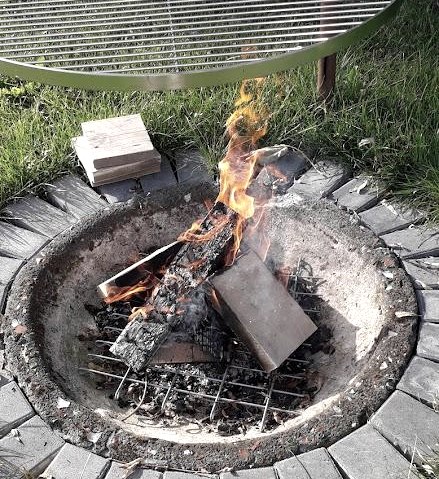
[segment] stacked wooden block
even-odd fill
[[[160,171],[161,157],[153,145],[139,114],[86,122],[82,123],[82,135],[73,139],[72,143],[78,157],[86,172],[92,186],[99,186],[132,178],[137,178]]]

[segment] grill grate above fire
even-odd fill
[[[240,344],[233,352],[227,363],[217,363],[201,365],[188,369],[186,365],[151,365],[146,369],[144,380],[129,367],[125,367],[124,362],[110,353],[93,352],[88,354],[89,359],[104,365],[102,369],[98,366],[94,367],[83,367],[79,369],[94,376],[106,378],[106,387],[112,387],[112,397],[121,404],[122,395],[134,384],[143,388],[140,400],[128,417],[139,411],[146,399],[154,399],[159,394],[161,399],[158,416],[164,413],[171,399],[175,402],[182,401],[188,396],[202,400],[210,406],[208,418],[211,423],[218,415],[218,408],[221,403],[260,411],[258,426],[261,432],[266,429],[268,412],[289,416],[301,414],[300,410],[310,397],[310,390],[303,391],[301,386],[305,387],[308,375],[312,375],[311,362],[306,359],[306,351],[312,344],[306,343],[287,360],[282,367],[271,373],[264,372],[252,358],[252,354]],[[294,274],[289,274],[287,279],[289,292],[315,320],[319,320],[319,310],[315,306],[318,296],[316,290],[319,279],[310,275],[305,261],[299,259]],[[104,348],[108,351],[113,344],[113,340],[98,339],[94,342],[98,349]],[[123,328],[104,325],[103,330],[107,334],[114,335],[115,340]],[[121,318],[125,315],[114,313]]]

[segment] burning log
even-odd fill
[[[110,350],[136,371],[144,369],[178,324],[182,322],[184,308],[178,307],[185,301],[190,301],[190,294],[226,261],[226,256],[230,251],[238,221],[238,215],[222,203],[217,202],[202,223],[195,224],[181,239],[189,240],[177,253],[146,306],[143,310],[145,314],[139,314],[127,325]]]
[[[153,272],[163,265],[168,263],[170,259],[172,259],[184,243],[177,241],[159,249],[120,272],[99,285],[97,289],[100,295],[108,301],[112,299],[114,293],[122,293],[121,288],[133,286],[143,279],[148,272]]]
[[[283,286],[276,279],[254,252],[250,252],[239,258],[233,266],[222,273],[213,277],[210,282],[214,288],[218,302],[217,306],[228,325],[247,346],[258,360],[265,371],[269,372],[280,366],[317,328]]]

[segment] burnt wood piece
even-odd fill
[[[278,367],[310,336],[317,330],[316,326],[287,291],[283,285],[279,283],[255,253],[251,251],[242,257],[230,268],[210,279],[218,300],[221,314],[229,326],[243,343],[250,349],[265,371],[270,372]]]
[[[153,272],[162,265],[167,263],[169,259],[174,257],[183,244],[182,242],[177,241],[158,249],[151,254],[140,260],[122,271],[118,273],[99,285],[97,289],[100,295],[105,298],[111,294],[113,288],[118,288],[135,285],[144,278],[148,272]]]
[[[147,314],[145,318],[135,318],[128,324],[110,349],[113,354],[119,357],[128,365],[136,371],[140,371],[146,367],[155,353],[168,337],[171,332],[182,320],[184,309],[181,304],[189,299],[190,293],[207,279],[223,262],[233,240],[233,235],[238,215],[221,203],[216,203],[200,226],[199,233],[206,233],[213,232],[218,222],[224,221],[223,227],[218,229],[212,237],[200,242],[189,242],[184,244],[171,263],[149,303],[154,309]],[[154,334],[147,340],[148,344],[154,343],[154,348],[147,348],[142,344],[145,340],[145,330],[141,325],[150,322],[166,325],[159,335]]]

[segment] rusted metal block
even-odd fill
[[[317,330],[316,326],[282,285],[275,278],[255,253],[251,251],[242,257],[230,268],[210,280],[217,297],[221,314],[229,326],[254,354],[266,372],[270,372],[278,367],[310,336]]]

